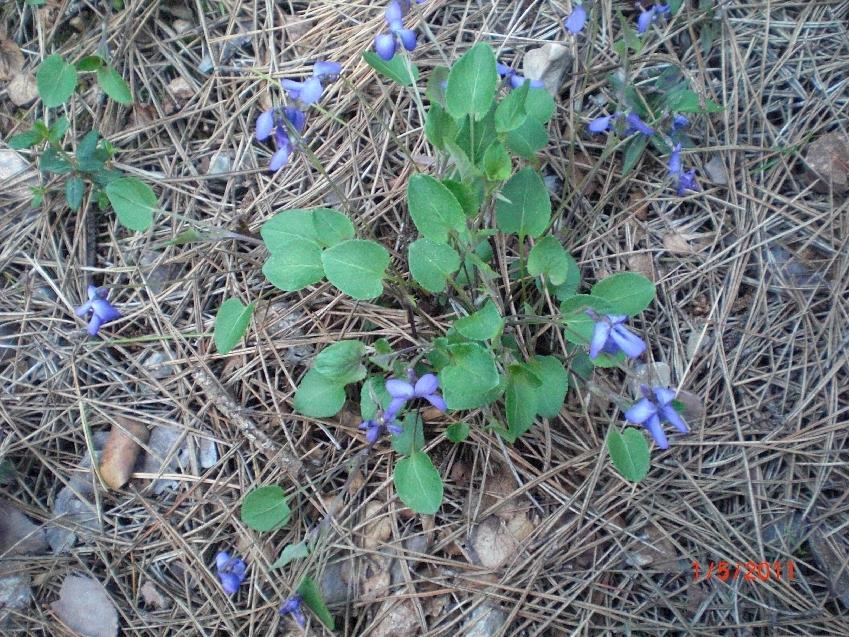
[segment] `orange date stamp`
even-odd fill
[[[692,565],[693,571],[693,581],[707,581],[715,578],[723,582],[733,579],[742,579],[749,582],[760,581],[791,581],[795,579],[795,564],[793,560],[777,560],[773,563],[748,561],[743,563],[722,561],[718,562],[708,562],[705,572],[698,561],[693,561]]]

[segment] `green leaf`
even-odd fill
[[[241,505],[241,512],[240,516],[243,523],[251,529],[262,532],[273,531],[285,525],[291,515],[291,511],[286,501],[283,489],[275,484],[256,488],[249,492],[244,498]]]
[[[65,188],[65,195],[67,204],[71,210],[76,211],[80,209],[85,190],[85,185],[82,179],[76,176],[72,176],[66,181]]]
[[[497,132],[502,133],[514,130],[523,122],[526,116],[525,104],[528,94],[530,86],[530,81],[525,81],[521,87],[510,92],[497,106],[495,112],[495,128]]]
[[[443,498],[443,484],[438,472],[427,455],[421,451],[417,451],[409,456],[400,460],[396,463],[393,478],[395,487],[399,497],[404,504],[417,513],[431,515],[438,511]]]
[[[92,55],[82,58],[76,65],[76,67],[79,72],[93,72],[98,70],[105,63],[99,55]]]
[[[61,146],[65,134],[70,126],[70,122],[66,116],[62,115],[53,122],[48,131],[48,138],[54,145]]]
[[[460,443],[468,438],[470,431],[470,426],[464,422],[457,422],[446,428],[445,435],[448,440],[454,443]]]
[[[86,160],[92,158],[97,148],[97,144],[99,139],[99,135],[97,130],[91,130],[83,136],[76,148],[75,155],[78,161]]]
[[[312,211],[313,223],[316,233],[316,237],[319,243],[324,247],[331,247],[349,239],[353,239],[355,235],[354,227],[350,219],[343,213],[333,209],[323,208],[317,208]]]
[[[490,46],[485,43],[479,43],[471,48],[454,64],[449,73],[446,94],[446,106],[449,113],[457,120],[470,113],[477,119],[481,119],[489,112],[495,95],[498,82],[495,56]]]
[[[316,223],[312,210],[295,209],[277,213],[262,225],[260,233],[268,250],[274,255],[288,251],[293,243],[301,244],[308,242],[314,244],[316,248],[320,247]]]
[[[41,171],[59,174],[66,174],[72,172],[72,165],[52,147],[47,147],[40,156],[39,166]]]
[[[179,246],[188,244],[194,242],[205,240],[207,238],[195,229],[188,229],[181,232],[167,243],[171,245]]]
[[[377,414],[378,408],[378,403],[381,410],[387,409],[392,399],[385,387],[385,379],[381,376],[370,376],[363,384],[361,391],[360,402],[360,410],[361,416],[364,421],[374,419]]]
[[[502,332],[504,325],[504,321],[495,303],[490,298],[481,309],[470,315],[456,320],[453,326],[455,330],[470,340],[483,341],[494,338]]]
[[[505,414],[511,436],[514,440],[526,432],[534,422],[538,406],[538,391],[541,385],[539,379],[524,365],[513,364],[508,368],[507,383],[505,393]]]
[[[591,295],[602,299],[608,303],[612,309],[611,314],[625,314],[629,316],[634,316],[647,308],[655,296],[655,286],[650,280],[643,276],[632,272],[621,272],[608,277],[595,284],[591,290]]]
[[[477,343],[462,343],[447,347],[451,362],[439,372],[440,385],[443,389],[446,403],[449,409],[469,409],[481,406],[490,402],[487,392],[498,385],[500,379],[493,355],[488,349]]]
[[[335,628],[335,622],[333,617],[324,602],[321,596],[319,587],[313,579],[309,577],[305,577],[302,581],[297,590],[304,603],[329,630],[333,631]]]
[[[421,450],[424,446],[425,441],[423,421],[420,415],[415,412],[408,412],[404,418],[402,427],[404,433],[397,435],[392,435],[391,442],[393,448],[398,454],[408,455]]]
[[[432,103],[429,108],[425,122],[425,133],[428,139],[434,147],[440,150],[445,150],[445,139],[451,140],[456,139],[459,128],[457,122],[441,107],[439,103]]]
[[[58,54],[47,56],[40,66],[36,74],[36,82],[39,95],[45,107],[56,107],[64,103],[73,94],[77,80],[77,73],[75,67],[67,62]]]
[[[627,142],[625,146],[622,173],[626,176],[636,166],[643,154],[648,143],[649,137],[639,132]]]
[[[684,0],[669,0],[667,3],[671,14],[675,15],[674,14],[678,12],[683,4]]]
[[[427,238],[439,242],[445,243],[451,231],[459,231],[465,227],[465,217],[459,203],[452,193],[441,183],[432,177],[422,174],[415,174],[410,178],[407,189],[408,207],[411,216],[419,232]]]
[[[364,300],[379,297],[383,291],[383,278],[390,259],[388,251],[381,245],[373,241],[352,239],[338,244],[320,254],[326,276],[331,283],[343,292],[355,299]]]
[[[504,199],[499,199],[496,203],[496,220],[498,228],[504,232],[517,234],[521,237],[528,236],[537,237],[547,228],[551,214],[551,204],[547,189],[541,177],[531,167],[526,167],[514,175],[502,188],[501,194]]]
[[[44,138],[41,133],[35,130],[30,130],[10,137],[7,141],[10,148],[17,150],[28,148],[42,141]]]
[[[460,257],[454,249],[445,243],[438,242],[425,238],[421,238],[411,244],[408,249],[408,257],[411,275],[423,288],[433,293],[439,293],[444,290],[448,278],[456,272],[460,266]]]
[[[131,105],[134,101],[129,87],[118,71],[109,66],[101,66],[96,73],[98,83],[106,94],[112,99],[124,105]]]
[[[568,375],[562,363],[556,358],[552,356],[537,356],[530,360],[528,364],[531,370],[542,380],[542,385],[537,392],[537,414],[546,418],[553,418],[558,415],[565,401],[566,393],[568,389]]]
[[[272,255],[263,265],[262,271],[266,278],[276,287],[287,292],[298,291],[323,279],[325,274],[323,268],[320,249],[313,244],[304,241],[299,243],[291,243],[287,251]]]
[[[543,125],[549,121],[555,112],[555,104],[554,100],[548,92],[543,88],[531,88],[528,93],[525,103],[525,110],[528,116]]]
[[[495,128],[494,107],[481,119],[477,121],[470,116],[463,117],[460,128],[455,140],[458,146],[463,149],[469,159],[476,167],[481,168],[485,151],[498,138]]]
[[[344,386],[323,376],[314,369],[310,369],[302,378],[295,394],[294,403],[294,408],[298,413],[316,418],[322,418],[334,416],[340,411],[345,401],[345,395]]]
[[[506,143],[508,147],[513,153],[526,159],[533,159],[537,153],[547,145],[548,141],[548,135],[544,125],[529,116],[528,115],[519,127],[507,133],[506,139]]]
[[[468,217],[474,217],[479,213],[483,200],[483,188],[476,188],[458,181],[449,179],[442,180],[442,183],[454,196],[460,204],[464,214]]]
[[[549,291],[559,300],[563,300],[576,294],[580,285],[581,277],[580,268],[574,258],[567,252],[566,257],[568,269],[565,281],[561,284],[556,286],[547,281]]]
[[[362,361],[365,354],[365,346],[361,341],[349,340],[335,343],[323,349],[316,357],[313,365],[315,370],[323,376],[337,383],[345,385],[362,380],[366,375],[366,368]]]
[[[472,163],[467,154],[455,141],[448,139],[444,139],[445,149],[454,163],[461,179],[467,180],[481,176],[481,171]]]
[[[245,306],[237,298],[229,298],[222,303],[216,315],[214,329],[214,340],[217,351],[222,354],[228,354],[243,337],[247,329],[255,307],[253,303]]]
[[[437,103],[444,107],[445,103],[445,89],[449,72],[449,68],[442,66],[436,66],[433,69],[428,80],[426,90],[426,97],[431,104]]]
[[[155,194],[149,186],[137,178],[131,177],[123,177],[110,182],[105,188],[105,192],[122,225],[132,230],[141,231],[146,229],[151,225],[153,218],[153,211],[157,209],[157,199]]]
[[[706,99],[704,108],[702,107],[699,95],[683,86],[669,92],[665,97],[665,102],[667,107],[670,112],[688,113],[708,113],[721,112],[724,110],[722,106],[711,100]]]
[[[291,562],[296,559],[300,559],[308,557],[310,553],[310,547],[303,541],[296,544],[287,544],[276,561],[272,563],[269,570],[285,567]]]
[[[553,285],[558,286],[565,282],[569,271],[569,264],[566,252],[558,239],[553,236],[549,235],[539,239],[530,252],[527,265],[529,274],[533,276],[539,276],[544,274]]]
[[[483,166],[484,172],[487,178],[492,181],[501,181],[506,180],[510,176],[512,168],[511,158],[502,144],[496,141],[489,146],[484,155],[483,160]]]
[[[606,438],[608,453],[615,468],[628,480],[634,482],[640,482],[648,473],[650,466],[649,446],[645,438],[637,429],[629,427],[621,434],[615,427],[611,427]]]
[[[420,75],[418,67],[411,62],[409,62],[412,72],[412,76],[405,60],[405,56],[399,55],[394,56],[391,60],[385,61],[372,51],[367,51],[363,53],[363,57],[367,64],[379,73],[403,86],[410,86],[417,82]]]

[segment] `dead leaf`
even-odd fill
[[[841,600],[844,605],[849,609],[849,571],[846,567],[846,556],[849,545],[843,533],[837,533],[838,529],[828,529],[820,527],[813,530],[808,539],[808,544],[817,564],[828,579],[830,588],[833,595]]]
[[[710,181],[719,185],[728,185],[728,174],[723,159],[721,155],[713,155],[704,165],[705,172]]]
[[[369,521],[365,526],[363,535],[364,537],[363,544],[365,549],[374,549],[381,545],[385,544],[391,536],[392,528],[391,519],[390,515],[385,512],[383,503],[378,501],[370,501],[366,506],[364,516],[365,520]]]
[[[653,565],[653,569],[669,572],[677,571],[679,555],[668,536],[653,523],[649,523],[643,529],[635,533],[639,543],[625,551],[625,560],[628,565],[638,567]]]
[[[84,637],[116,637],[118,630],[118,618],[117,611],[105,588],[98,582],[90,578],[70,574],[64,579],[59,594],[59,599],[51,604],[52,609],[63,623]]]
[[[6,556],[39,553],[46,551],[48,546],[43,528],[34,524],[15,506],[4,500],[0,500],[0,555]]]
[[[539,48],[530,50],[525,55],[523,62],[524,75],[529,79],[542,81],[545,89],[553,98],[557,96],[565,74],[572,64],[572,58],[567,47],[556,43],[548,43]]]
[[[0,34],[0,81],[7,81],[12,79],[21,73],[24,63],[24,57],[18,45],[12,40],[4,37]]]
[[[146,443],[150,435],[149,429],[143,423],[121,416],[116,416],[101,457],[100,468],[100,474],[107,486],[113,489],[121,489],[129,480],[141,448],[140,443]]]
[[[21,107],[28,105],[38,97],[38,92],[35,78],[32,73],[20,73],[13,77],[7,86],[7,91],[9,98],[14,105]]]
[[[373,558],[361,558],[360,563],[361,585],[360,590],[360,594],[363,601],[376,601],[386,596],[391,582],[391,575],[389,567],[389,560],[377,556]]]
[[[164,596],[153,583],[151,580],[147,580],[140,588],[139,592],[146,606],[153,609],[169,608],[171,605],[170,600]]]
[[[511,533],[504,521],[494,515],[487,518],[476,527],[472,534],[471,544],[479,563],[483,566],[489,568],[497,568],[509,560],[517,556],[519,549],[519,542]]]
[[[177,99],[181,101],[186,101],[195,95],[195,89],[191,87],[187,80],[182,77],[177,77],[169,82],[168,87],[169,92]]]
[[[629,270],[642,274],[647,278],[653,281],[657,280],[653,259],[650,253],[638,253],[628,257],[627,262]]]
[[[400,603],[392,599],[388,599],[381,606],[377,616],[382,618],[376,627],[368,633],[372,637],[411,637],[420,633],[420,626],[417,612],[415,607],[411,601],[404,601]]]
[[[693,246],[690,242],[694,235],[672,232],[663,236],[663,246],[670,252],[680,254],[691,254],[695,251]]]
[[[833,190],[838,193],[845,193],[849,188],[849,136],[840,132],[833,132],[823,136],[808,145],[805,159],[809,172],[808,178],[813,182],[813,188],[819,192],[827,193]]]
[[[523,515],[527,507],[519,496],[509,497],[516,489],[516,480],[506,467],[502,465],[497,468],[491,476],[485,480],[482,502],[482,510],[488,510],[495,505],[499,505],[493,514],[507,521],[519,515]]]
[[[86,529],[96,532],[100,531],[100,526],[95,507],[89,502],[78,497],[69,486],[64,486],[57,495],[52,510],[57,519],[61,519],[62,527],[58,524],[49,526],[46,530],[46,538],[54,554],[60,554],[69,551],[77,541],[77,533],[74,529]],[[80,496],[88,495],[81,492]]]
[[[5,195],[29,199],[31,197],[30,186],[36,185],[37,176],[35,171],[22,155],[12,149],[0,149],[0,181],[3,185]]]

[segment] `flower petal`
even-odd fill
[[[595,322],[590,344],[589,355],[591,359],[595,359],[602,351],[610,335],[611,327],[609,323],[603,320]]]
[[[82,305],[74,309],[76,315],[80,317],[84,316],[92,309],[92,305],[93,301],[89,300]]]
[[[305,105],[310,105],[316,103],[321,97],[323,90],[321,82],[318,77],[312,77],[303,82],[304,83],[298,99]]]
[[[645,424],[645,426],[661,449],[668,449],[668,441],[662,427],[658,416],[654,414]]]
[[[631,112],[625,117],[628,124],[628,131],[632,132],[636,131],[648,136],[654,135],[654,130],[649,126],[634,112]]]
[[[408,29],[398,29],[396,33],[400,39],[404,47],[408,51],[413,51],[416,47],[416,35],[415,31]]]
[[[588,130],[593,133],[598,133],[603,132],[609,129],[612,116],[604,116],[595,119],[591,121],[588,125]]]
[[[439,393],[433,393],[424,397],[430,404],[441,412],[445,412],[447,408],[445,401]]]
[[[565,28],[573,35],[582,31],[585,25],[587,18],[586,9],[580,4],[575,6],[572,12],[565,21]]]
[[[97,315],[103,323],[106,323],[121,318],[122,314],[107,301],[100,299],[98,299],[92,302],[92,307],[95,315]]]
[[[260,114],[256,121],[256,139],[259,141],[264,141],[270,136],[274,127],[274,118],[273,111],[269,109]]]
[[[87,329],[87,333],[91,336],[96,336],[103,322],[98,315],[94,313],[91,318],[88,324]]]
[[[682,170],[681,149],[681,144],[677,143],[674,147],[670,155],[667,165],[668,170],[672,176],[679,176]]]
[[[652,390],[657,403],[661,406],[667,405],[676,397],[677,393],[676,391],[670,388],[660,387],[654,387]]]
[[[649,399],[643,398],[626,411],[624,415],[627,421],[637,424],[641,424],[657,414],[657,406],[651,401]]]
[[[226,572],[220,572],[218,575],[220,581],[223,589],[227,595],[232,595],[237,592],[242,580],[234,573]]]
[[[439,387],[439,381],[436,375],[429,373],[421,377],[416,383],[414,389],[414,395],[418,397],[424,397],[436,391]]]
[[[394,420],[398,413],[404,406],[407,400],[403,398],[393,398],[388,407],[384,413],[383,417],[384,421],[389,421]]]
[[[295,80],[283,79],[281,81],[281,85],[284,90],[287,91],[292,99],[298,99],[298,98],[303,87],[303,83]]]
[[[216,568],[221,569],[225,567],[230,560],[231,557],[229,553],[225,551],[222,551],[216,554],[215,560]]]
[[[341,72],[341,64],[331,61],[316,61],[313,67],[313,76],[318,78],[321,80],[329,80],[338,76]]]
[[[385,61],[391,60],[395,54],[396,42],[394,34],[388,33],[377,35],[374,42],[375,50],[379,57]]]
[[[399,398],[407,400],[413,398],[415,395],[415,390],[412,384],[405,380],[392,378],[386,381],[385,389],[394,398]]]
[[[289,156],[291,152],[291,148],[287,145],[284,145],[273,154],[268,167],[272,172],[276,172],[281,168],[288,163]]]
[[[496,68],[497,72],[500,77],[512,76],[515,72],[508,66],[497,61]]]
[[[682,433],[689,433],[689,430],[685,422],[672,405],[668,405],[661,408],[660,413],[668,422],[675,426],[678,431]]]
[[[403,10],[400,4],[396,0],[392,0],[386,8],[385,11],[385,19],[388,24],[396,23],[401,21],[403,17]]]
[[[641,355],[646,350],[646,344],[641,338],[622,325],[615,325],[611,332],[611,337],[615,344],[630,358],[635,358]]]
[[[637,29],[638,33],[645,33],[648,29],[651,24],[654,20],[655,16],[655,8],[654,7],[642,12],[638,18],[637,23]]]
[[[98,298],[105,297],[105,290],[101,295],[101,290],[95,286],[91,284],[87,286],[87,295],[90,302]]]
[[[306,114],[302,111],[294,107],[285,107],[284,112],[287,119],[292,125],[295,130],[300,133],[304,130],[306,118]]]
[[[672,127],[673,131],[689,126],[689,120],[685,115],[676,114],[673,118]]]

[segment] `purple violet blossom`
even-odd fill
[[[216,569],[216,574],[221,583],[222,587],[227,595],[232,595],[236,593],[245,577],[247,567],[244,560],[231,556],[227,551],[222,551],[217,554],[215,559]]]
[[[668,161],[667,166],[669,173],[674,176],[680,177],[682,170],[681,150],[682,148],[680,143],[677,143],[673,148]]]
[[[657,3],[648,9],[641,12],[641,13],[637,20],[637,31],[641,34],[646,32],[652,23],[658,19],[662,15],[671,13],[668,4],[661,4]]]
[[[678,196],[684,196],[687,190],[699,192],[701,189],[695,178],[695,168],[681,173],[678,180],[677,191]]]
[[[116,320],[122,316],[120,312],[107,300],[107,288],[99,288],[93,285],[88,285],[87,291],[88,297],[88,301],[81,306],[75,309],[75,314],[81,318],[92,311],[92,315],[87,328],[87,333],[91,336],[96,336],[101,326],[106,323]]]
[[[580,33],[583,30],[587,20],[587,14],[585,9],[582,4],[577,4],[569,16],[565,19],[564,24],[565,28],[573,35]]]
[[[615,355],[622,351],[628,358],[635,358],[641,355],[646,349],[646,344],[641,338],[629,330],[624,324],[628,317],[624,315],[593,316],[594,312],[591,315],[596,321],[594,326],[590,344],[589,355],[591,359],[596,359],[600,353]]]
[[[302,609],[303,600],[301,596],[296,593],[282,604],[279,610],[279,615],[284,616],[291,614],[293,618],[302,629],[306,626],[306,618]]]
[[[374,40],[375,51],[382,60],[389,61],[394,57],[398,39],[407,51],[413,51],[416,46],[416,35],[414,31],[403,27],[403,17],[409,7],[409,0],[401,4],[396,0],[392,0],[386,8],[384,17],[389,29],[388,33],[379,34]]]
[[[293,147],[289,134],[288,124],[297,132],[301,133],[305,126],[306,114],[294,107],[277,108],[266,110],[257,118],[256,127],[256,137],[258,141],[264,141],[273,134],[276,150],[269,163],[269,169],[275,172],[287,163]]]
[[[378,416],[374,419],[367,420],[361,423],[358,428],[366,432],[366,440],[370,446],[375,445],[384,429],[388,431],[393,435],[401,435],[404,429],[398,424],[393,415],[388,409],[383,416]]]
[[[650,433],[661,449],[668,449],[668,441],[661,424],[663,420],[670,423],[681,433],[689,433],[688,427],[671,403],[677,394],[674,389],[659,387],[650,388],[642,384],[641,389],[644,397],[625,412],[625,417],[628,422],[643,425]]]
[[[596,118],[591,121],[588,126],[588,130],[593,133],[600,133],[609,130],[612,122],[616,116],[611,116],[609,115]]]
[[[497,63],[496,66],[499,76],[503,78],[508,78],[512,89],[517,89],[521,87],[528,78],[518,73],[508,66],[501,63]],[[537,80],[530,80],[530,88],[543,88],[544,84],[541,80],[535,79]]]
[[[394,418],[407,401],[417,398],[422,398],[441,411],[446,411],[445,401],[438,392],[439,386],[439,381],[436,375],[429,373],[416,380],[414,374],[410,371],[410,380],[390,379],[386,381],[386,389],[392,398],[385,415]]]
[[[636,132],[638,132],[649,137],[654,134],[654,129],[647,125],[640,117],[637,113],[629,112],[626,118],[627,126],[625,132],[626,136]]]
[[[676,114],[673,118],[672,123],[672,131],[673,133],[681,129],[689,126],[689,119],[685,116],[680,114]]]

